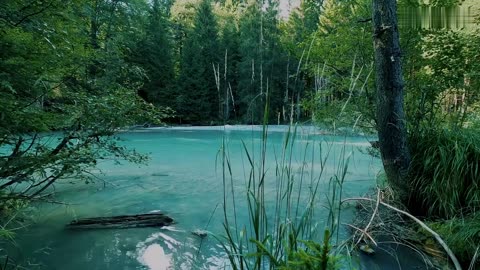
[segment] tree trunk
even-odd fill
[[[404,85],[402,77],[401,60],[401,55],[396,10],[397,12],[396,0],[373,0],[373,18],[374,36],[373,34],[375,56],[376,72],[377,108],[377,125],[380,150],[385,171],[390,184],[402,201],[406,201],[408,197],[408,186],[407,177],[410,160],[410,156],[407,144],[406,122],[403,104],[404,100],[403,97]]]

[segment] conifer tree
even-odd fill
[[[179,88],[179,95],[177,99],[181,120],[192,123],[205,123],[206,120],[214,121],[219,119],[219,92],[216,84],[214,71],[213,67],[218,65],[220,60],[219,44],[217,26],[217,22],[212,10],[212,6],[210,0],[203,0],[199,6],[194,21],[194,25],[187,35],[183,50],[178,84]]]
[[[144,69],[148,78],[139,92],[140,96],[149,102],[162,106],[173,106],[172,101],[175,93],[171,90],[174,77],[171,37],[166,16],[167,9],[162,9],[162,5],[159,0],[154,0],[150,13],[149,21],[146,27],[146,31],[144,39],[137,44],[137,48],[134,54],[134,59],[136,63]]]
[[[222,102],[223,114],[223,118],[226,122],[231,119],[235,119],[237,115],[238,106],[237,102],[238,98],[238,65],[240,58],[238,47],[239,45],[239,34],[233,17],[225,19],[227,20],[223,29],[222,30],[222,34],[220,42],[223,55],[223,59],[221,59],[220,69],[219,71],[221,79],[220,80],[223,97]]]
[[[239,76],[238,87],[240,99],[239,102],[239,112],[243,121],[247,123],[254,122],[259,122],[262,118],[260,114],[261,112],[260,96],[264,94],[262,92],[261,65],[262,59],[261,54],[262,22],[262,15],[260,5],[255,1],[248,5],[243,15],[240,19],[239,27],[240,37],[239,50],[241,58],[239,65]]]
[[[262,7],[259,2],[254,1],[248,5],[240,21],[240,45],[239,47],[241,58],[239,65],[239,84],[240,106],[239,110],[245,122],[249,122],[260,123],[263,118],[263,109],[267,97],[269,100],[269,118],[276,121],[282,110],[283,101],[283,97],[282,93],[286,82],[285,76],[287,64],[286,55],[280,45],[280,34],[278,26],[278,4],[274,1],[268,1],[265,5],[266,9],[262,11]]]

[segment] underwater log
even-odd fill
[[[107,217],[97,217],[80,219],[72,221],[66,225],[67,228],[72,229],[119,229],[128,228],[151,227],[162,227],[170,225],[174,223],[173,219],[163,214],[159,213],[147,213],[149,214],[130,215],[126,215]]]

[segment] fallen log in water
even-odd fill
[[[170,225],[174,222],[173,219],[163,214],[157,213],[153,213],[149,214],[131,215],[127,215],[108,217],[98,217],[81,219],[72,221],[66,227],[70,229],[120,229],[125,228],[148,227],[162,227]]]

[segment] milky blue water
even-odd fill
[[[223,235],[223,196],[221,154],[222,140],[225,140],[231,165],[234,189],[238,195],[237,213],[241,224],[246,223],[247,206],[242,198],[249,171],[249,165],[243,144],[249,151],[252,159],[258,161],[260,156],[261,136],[260,128],[244,127],[221,127],[217,128],[196,128],[144,129],[120,134],[124,144],[150,156],[149,165],[143,166],[125,163],[117,165],[110,161],[99,162],[99,168],[104,174],[98,174],[99,180],[92,184],[76,183],[58,183],[56,200],[65,202],[70,205],[46,204],[37,205],[34,217],[35,221],[17,241],[21,247],[14,256],[23,259],[28,269],[90,269],[223,269],[227,263],[224,252],[213,235]],[[324,135],[312,128],[299,129],[291,156],[291,165],[298,179],[305,162],[309,164],[309,172],[304,172],[306,185],[320,173],[320,152],[324,155],[329,148],[329,157],[323,171],[317,211],[325,211],[327,184],[338,168],[340,159],[349,156],[349,167],[344,186],[344,197],[362,195],[375,185],[375,177],[381,168],[379,160],[363,153],[371,139],[363,136],[352,137]],[[166,213],[177,222],[168,228],[147,228],[76,231],[65,230],[64,225],[77,218],[158,212]],[[266,164],[266,202],[272,204],[275,196],[275,167],[281,155],[283,142],[286,136],[285,127],[271,127],[268,134]],[[197,229],[207,230],[211,234],[203,240],[191,232]]]

